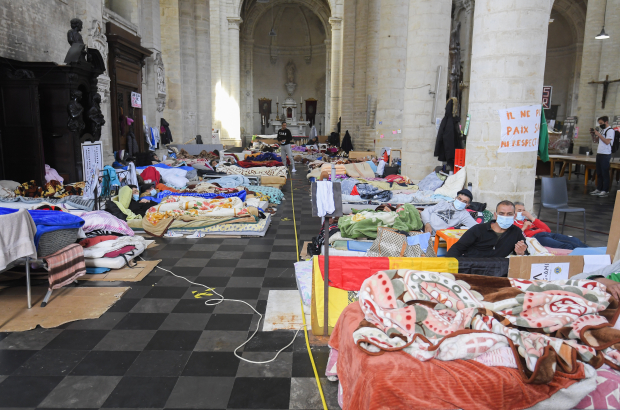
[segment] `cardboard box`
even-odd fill
[[[349,154],[349,159],[360,159],[364,158],[368,156],[376,156],[376,153],[373,151],[350,151]]]
[[[561,279],[566,279],[583,272],[584,266],[584,260],[583,256],[518,256],[510,258],[508,278],[528,279],[535,279],[550,280]],[[544,273],[546,269],[550,270],[548,277]],[[536,278],[532,277],[532,272],[534,272]],[[566,277],[566,268],[568,268],[568,274]]]
[[[615,262],[614,257],[616,253],[620,239],[620,191],[618,191],[616,197],[615,205],[611,223],[610,228],[607,247],[607,254],[611,256],[612,263]]]

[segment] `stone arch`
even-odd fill
[[[328,8],[327,12],[328,17],[334,15],[340,15],[333,10],[342,10],[342,5],[343,7],[344,0],[325,0],[325,2],[320,2]],[[249,0],[243,1],[245,0],[233,0],[233,8],[238,16],[241,16],[243,6],[247,4]],[[260,3],[263,5],[267,5],[270,3]]]
[[[579,44],[583,43],[585,29],[586,13],[587,11],[583,3],[583,2],[575,0],[555,0],[551,11],[556,11],[562,15],[566,20],[572,23],[571,26],[575,40]]]
[[[244,11],[242,18],[244,19],[241,35],[243,39],[252,39],[256,25],[260,18],[271,10],[271,8],[280,5],[290,5],[292,4],[289,0],[273,0],[268,3],[253,3],[248,9]],[[330,17],[330,11],[324,1],[318,0],[295,0],[293,4],[297,4],[302,5],[311,10],[317,15],[323,26],[325,32],[328,39],[331,38],[331,27],[328,21]]]

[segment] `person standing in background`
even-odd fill
[[[288,157],[291,163],[291,172],[295,173],[296,172],[294,159],[291,147],[292,140],[292,136],[291,131],[287,129],[287,125],[286,122],[282,122],[282,128],[278,131],[277,138],[279,144],[281,148],[281,158],[285,167],[286,165],[286,157]]]
[[[597,184],[597,189],[591,192],[590,195],[602,197],[606,197],[609,195],[610,183],[610,177],[609,172],[612,153],[612,143],[616,132],[609,126],[609,119],[607,116],[603,116],[597,119],[600,127],[600,132],[594,129],[590,129],[591,134],[595,134],[598,139],[598,147],[596,159],[596,174],[598,179]]]

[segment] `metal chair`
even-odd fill
[[[586,212],[585,208],[572,207],[568,206],[568,198],[566,177],[559,177],[555,178],[547,177],[541,177],[541,202],[538,213],[539,219],[543,207],[557,210],[556,233],[559,233],[559,225],[560,213],[564,213],[564,216],[562,224],[562,235],[563,233],[567,213],[583,212],[584,243],[586,243]]]

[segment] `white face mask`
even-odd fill
[[[467,205],[459,200],[457,199],[454,200],[454,205],[455,209],[460,211],[465,209]]]
[[[502,230],[503,229],[508,229],[514,222],[514,216],[509,216],[497,215],[496,221]]]
[[[523,216],[522,212],[517,212],[516,220],[521,221],[522,221],[526,219],[525,216]]]

